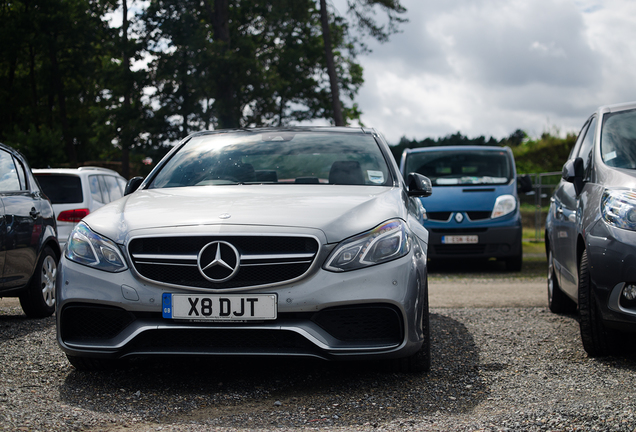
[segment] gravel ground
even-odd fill
[[[477,296],[481,306],[490,295],[493,307],[465,307],[451,302],[446,306],[440,293],[457,285],[455,279],[441,276],[431,278],[432,330],[432,371],[426,375],[405,375],[381,372],[375,364],[330,364],[316,361],[255,359],[234,361],[178,360],[160,362],[137,361],[129,369],[100,373],[78,373],[68,363],[56,344],[54,319],[27,320],[15,300],[0,300],[0,430],[48,431],[52,430],[131,431],[281,430],[428,430],[432,431],[575,430],[636,431],[636,356],[588,359],[581,346],[576,317],[551,314],[544,305],[536,305],[539,287],[543,293],[542,279],[536,277],[517,280],[497,276],[463,284],[462,289]],[[497,298],[504,288],[513,289],[523,301],[516,302],[517,307],[503,307]]]

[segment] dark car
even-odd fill
[[[518,192],[528,192],[532,187],[529,176],[517,177],[513,153],[508,147],[483,146],[437,146],[404,150],[401,161],[401,169],[403,176],[414,171],[431,179],[434,194],[421,202],[426,210],[424,225],[430,233],[429,259],[434,260],[493,258],[504,261],[508,270],[519,271],[522,266],[522,228]]]
[[[55,218],[51,203],[41,190],[24,158],[20,153],[8,146],[0,144],[0,275],[0,297],[19,297],[21,305],[26,315],[33,318],[51,316],[55,310],[55,296],[57,269],[60,251],[57,239]]]
[[[600,107],[585,123],[570,155],[563,168],[562,178],[552,198],[546,224],[545,242],[548,261],[548,297],[550,309],[555,313],[574,312],[578,304],[581,336],[584,348],[590,357],[613,354],[623,348],[636,330],[636,102],[632,103]]]

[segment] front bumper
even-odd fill
[[[164,319],[161,313],[162,293],[188,293],[185,289],[156,285],[138,280],[130,270],[113,274],[86,267],[62,258],[58,272],[57,335],[59,344],[63,351],[72,356],[115,358],[154,355],[291,355],[316,357],[330,360],[399,358],[412,354],[420,348],[424,337],[421,330],[425,300],[426,255],[415,246],[410,254],[400,259],[372,267],[344,273],[332,273],[318,268],[299,281],[279,286],[233,292],[275,294],[278,300],[278,315],[277,320],[241,323],[190,322]]]
[[[627,301],[621,294],[626,284],[636,284],[636,232],[611,227],[599,219],[588,233],[586,239],[592,286],[597,302],[601,308],[601,314],[606,325],[610,327],[625,331],[636,332],[636,301]]]
[[[481,258],[506,258],[522,255],[522,227],[520,218],[514,217],[502,221],[472,222],[465,219],[461,224],[451,220],[450,223],[426,222],[425,226],[429,232],[429,241],[428,256],[432,259]],[[470,244],[444,244],[442,238],[446,236],[477,236],[479,242]]]

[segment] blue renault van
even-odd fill
[[[421,174],[429,178],[433,187],[433,194],[422,202],[425,209],[424,225],[429,232],[429,244],[428,255],[430,259],[494,258],[505,261],[507,270],[518,271],[522,268],[522,228],[518,192],[528,192],[533,188],[530,179],[527,175],[518,180],[512,151],[507,147],[481,146],[439,146],[404,150],[400,166],[403,177],[412,172]]]

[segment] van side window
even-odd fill
[[[105,203],[105,200],[102,194],[102,192],[99,181],[98,176],[94,175],[90,176],[89,177],[89,181],[90,189],[93,200],[98,202],[101,203]]]

